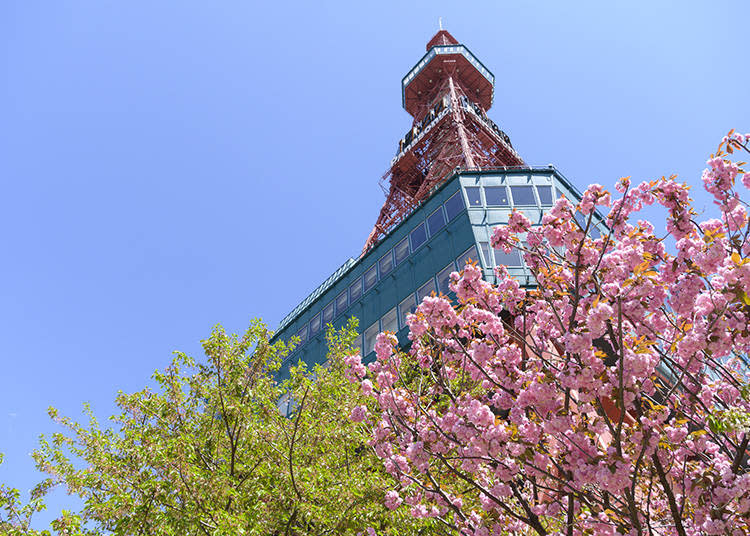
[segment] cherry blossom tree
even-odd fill
[[[576,205],[563,198],[535,226],[519,211],[493,233],[493,247],[521,249],[536,284],[525,288],[499,266],[496,286],[483,281],[481,269],[471,264],[452,276],[453,303],[447,296],[426,297],[409,320],[411,346],[401,351],[393,334],[380,334],[376,346],[376,361],[365,367],[358,355],[347,357],[349,380],[359,384],[367,401],[352,410],[351,419],[370,431],[371,443],[395,482],[384,498],[387,508],[407,511],[416,518],[432,518],[460,535],[536,534],[595,535],[636,534],[663,535],[750,534],[750,471],[747,464],[750,417],[748,354],[750,347],[750,247],[747,206],[737,191],[750,187],[750,178],[731,154],[748,150],[750,136],[729,132],[703,174],[704,188],[713,196],[718,216],[701,222],[692,206],[688,186],[668,177],[632,186],[628,178],[619,180],[616,199],[599,185],[590,186]],[[651,223],[635,218],[644,206],[661,204],[666,214],[666,229],[660,236]],[[606,232],[595,239],[591,232],[599,211],[606,211]]]

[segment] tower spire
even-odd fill
[[[402,105],[413,118],[412,126],[399,142],[397,154],[380,183],[388,195],[363,250],[363,254],[374,246],[391,229],[403,219],[457,168],[468,169],[523,165],[523,161],[513,148],[509,137],[485,114],[493,104],[494,76],[469,50],[444,29],[439,18],[440,29],[426,44],[427,53],[402,80]]]

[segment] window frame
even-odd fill
[[[410,299],[412,300],[412,307],[416,308],[417,304],[416,297],[416,293],[412,292],[401,300],[399,301],[398,308],[398,320],[400,329],[407,327],[406,314],[414,312],[410,310],[408,313],[402,315],[402,305]]]
[[[374,351],[377,338],[377,336],[380,332],[380,324],[378,319],[373,323],[365,330],[363,335],[364,351],[363,357],[368,355]],[[374,327],[374,335],[372,339],[372,348],[368,350],[368,331],[370,334]]]
[[[323,313],[319,312],[313,316],[309,323],[309,334],[311,338],[322,330],[322,314]],[[313,332],[313,324],[317,319],[318,328]]]
[[[471,208],[480,208],[484,206],[483,194],[481,186],[464,186],[463,189],[466,195],[465,203],[466,207]],[[473,205],[469,196],[469,191],[476,189],[479,194],[478,199],[478,205]]]
[[[364,271],[362,278],[363,278],[363,294],[367,292],[373,288],[377,283],[379,279],[378,276],[378,270],[377,263],[375,263],[368,268],[368,269]],[[374,270],[374,279],[372,279],[372,283],[368,286],[367,279],[368,274]]]
[[[360,275],[355,282],[351,283],[348,288],[349,296],[349,303],[350,305],[362,297],[364,293],[363,280],[363,276]],[[358,285],[359,287],[359,293],[356,298],[352,298],[352,288],[354,288]]]
[[[479,256],[479,253],[476,244],[472,244],[469,248],[456,258],[456,263],[459,272],[464,270],[466,263],[469,259],[476,260],[479,264],[482,268],[482,260]],[[474,257],[468,257],[472,249],[474,250]],[[464,262],[458,262],[463,258]]]
[[[539,206],[542,207],[554,206],[555,200],[555,190],[553,185],[535,185],[536,189],[537,198],[539,201]],[[549,204],[542,203],[542,199],[539,188],[550,188],[550,200]]]
[[[309,323],[305,323],[305,325],[295,332],[295,336],[299,337],[299,342],[298,347],[302,347],[309,339]],[[299,335],[304,331],[304,337]]]
[[[393,247],[394,261],[394,269],[404,261],[408,258],[411,253],[410,243],[409,236],[407,235]],[[404,243],[406,244],[405,255],[399,261],[398,257],[398,253],[397,249]]]
[[[500,248],[492,248],[493,257],[492,258],[494,266],[498,266],[502,265],[507,267],[506,268],[524,268],[523,259],[521,252],[517,248],[513,247],[510,253],[506,253]],[[511,264],[504,264],[497,261],[498,251],[500,255],[507,255],[505,256],[513,255],[517,257],[519,264],[509,265]]]
[[[443,204],[445,208],[445,213],[448,223],[454,220],[462,211],[466,209],[466,205],[463,196],[459,190],[447,199]],[[452,217],[449,213],[448,204],[454,199],[458,199],[460,203],[460,209],[454,213]]]
[[[398,307],[394,305],[394,307],[387,311],[380,319],[381,332],[390,331],[394,333],[399,332],[399,320]],[[386,326],[385,321],[386,317],[392,313],[394,314],[394,319],[395,329],[390,329]]]
[[[323,307],[321,311],[321,326],[323,327],[332,322],[336,316],[335,307],[335,299],[333,299]],[[326,321],[326,312],[330,307],[331,314],[330,318]]]
[[[410,231],[409,236],[411,251],[414,252],[427,242],[429,238],[426,223],[425,221],[422,221],[417,225]],[[414,242],[412,238],[415,232],[422,227],[424,234],[424,240],[415,247]]]
[[[445,228],[448,222],[445,214],[443,211],[443,207],[441,204],[437,209],[427,216],[425,221],[428,234],[430,238],[437,234],[441,230]],[[431,218],[440,212],[442,219],[442,223],[433,233],[430,223]]]
[[[502,208],[507,207],[511,207],[511,198],[509,190],[507,185],[493,185],[489,186],[485,186],[483,187],[485,199],[485,206],[489,208],[490,207],[497,207]],[[495,191],[496,190],[505,189],[505,194],[506,204],[490,204],[489,199],[487,195],[487,190]]]
[[[429,278],[426,282],[419,286],[416,293],[417,303],[417,307],[422,302],[424,298],[430,296],[433,292],[437,293],[437,286],[435,280],[435,276]],[[423,294],[423,289],[431,284],[432,288],[428,292]]]
[[[446,295],[451,291],[446,285],[446,293],[440,287],[440,279],[441,275],[447,271],[447,281],[450,281],[450,275],[455,269],[455,261],[451,261],[451,262],[438,272],[439,273],[435,276],[437,287],[437,292]]]
[[[378,259],[378,270],[380,278],[384,277],[389,274],[395,269],[394,254],[393,249],[390,249],[389,251]],[[390,256],[390,268],[384,272],[382,268],[382,264],[383,260],[388,258]]]
[[[513,207],[536,207],[541,206],[537,198],[535,189],[534,185],[528,184],[523,185],[519,184],[514,184],[510,185],[509,184],[510,198]],[[513,193],[514,188],[528,188],[531,193],[532,200],[531,204],[520,203],[516,203],[515,197]]]
[[[348,289],[349,288],[345,289],[337,295],[334,301],[335,305],[335,309],[334,316],[335,317],[341,314],[348,309],[349,303],[349,296]],[[344,307],[340,307],[339,301],[342,296],[344,297],[345,303]]]

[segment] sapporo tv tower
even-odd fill
[[[363,249],[364,254],[408,214],[456,169],[477,169],[524,165],[523,161],[512,147],[509,137],[496,126],[486,115],[493,103],[494,75],[446,30],[441,29],[426,45],[427,53],[422,59],[402,80],[402,104],[406,111],[413,116],[413,124],[399,144],[399,152],[381,181],[381,185],[387,192],[387,198]]]
[[[278,372],[280,379],[288,375],[289,368],[302,360],[309,365],[325,362],[328,350],[325,335],[328,325],[339,330],[353,317],[358,318],[360,334],[354,342],[366,362],[375,358],[374,347],[378,332],[394,332],[403,348],[410,345],[408,316],[426,296],[436,293],[455,300],[449,284],[451,272],[464,270],[467,262],[477,263],[486,281],[496,282],[495,268],[501,265],[523,285],[534,285],[533,275],[519,253],[493,249],[490,242],[493,227],[506,223],[513,209],[523,212],[532,222],[539,222],[558,196],[580,200],[580,193],[553,166],[529,167],[511,146],[510,139],[486,114],[493,102],[494,75],[463,45],[442,28],[427,44],[427,52],[402,80],[402,105],[413,118],[412,126],[399,142],[397,152],[381,182],[387,198],[360,254],[341,265],[281,321],[272,340],[298,341]]]

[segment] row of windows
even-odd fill
[[[493,206],[499,207],[540,206],[549,206],[553,205],[554,193],[551,185],[515,185],[503,186],[469,186],[465,188],[468,203],[470,207]]]
[[[477,250],[475,246],[472,246],[460,256],[423,284],[418,289],[401,300],[398,305],[388,311],[366,329],[362,338],[358,345],[362,356],[366,356],[374,350],[375,342],[378,334],[385,331],[396,332],[407,326],[406,316],[414,312],[423,299],[433,293],[447,295],[449,292],[450,274],[457,269],[461,270],[470,259],[476,261],[478,260]]]
[[[324,306],[321,312],[317,314],[295,334],[299,339],[299,347],[322,330],[329,323],[336,317],[342,314],[377,283],[381,279],[389,274],[410,255],[451,221],[465,208],[462,196],[458,191],[434,211],[422,222],[413,229],[411,233],[381,257],[346,289]]]
[[[522,253],[519,249],[513,248],[510,252],[506,252],[501,249],[492,248],[488,242],[479,242],[480,249],[483,261],[483,265],[490,268],[501,265],[511,268],[523,267]],[[588,232],[594,239],[598,239],[602,235],[596,225],[592,225]],[[581,214],[577,212],[576,217],[579,223],[584,229],[586,223],[584,219],[577,217]],[[522,241],[522,247],[527,247],[526,243]],[[562,251],[561,247],[556,249]]]

